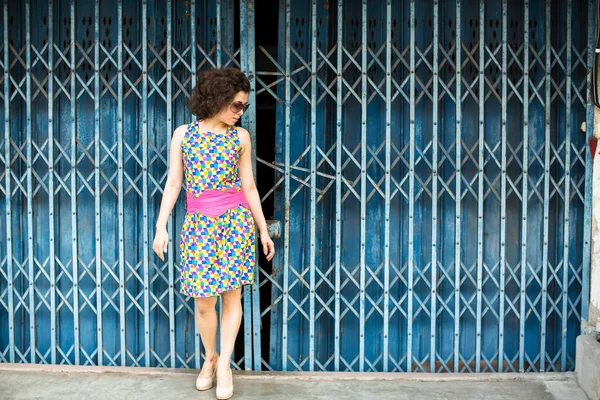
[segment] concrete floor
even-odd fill
[[[387,374],[360,374],[330,373],[322,374],[296,373],[261,374],[241,372],[234,375],[235,388],[234,399],[263,400],[322,399],[346,400],[353,399],[367,400],[374,399],[414,400],[429,399],[492,400],[515,399],[535,400],[542,399],[589,400],[577,385],[573,374],[515,374],[461,375]],[[204,392],[195,391],[195,371],[135,369],[65,367],[49,366],[38,367],[9,364],[0,364],[0,399],[6,400],[19,399],[111,399],[146,399],[215,399],[214,389]]]

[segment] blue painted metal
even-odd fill
[[[142,195],[143,199],[148,199],[148,53],[147,55],[148,43],[147,24],[142,22],[142,111],[142,144],[143,160]],[[150,255],[148,209],[148,202],[143,201],[143,224],[143,287],[144,291],[143,298],[144,322],[144,366],[150,367],[150,319],[149,288],[149,265],[148,261]],[[148,17],[147,8],[147,0],[142,0],[141,21],[146,21]],[[192,51],[194,54],[195,45],[191,45]],[[192,15],[192,28],[194,25],[194,20]],[[194,5],[192,1],[192,10],[194,9]],[[193,32],[191,37],[196,37]],[[191,65],[196,65],[193,61]]]
[[[77,102],[76,79],[76,65],[75,6],[75,1],[71,0],[70,5],[70,20],[69,24],[70,28],[70,72],[69,76],[70,80],[70,130],[71,134],[70,141],[70,164],[71,168],[70,175],[71,225],[72,247],[71,259],[72,267],[71,277],[72,283],[72,304],[74,339],[73,343],[74,351],[74,361],[76,365],[80,365],[80,351],[79,314],[79,276],[77,210],[77,135],[76,106]],[[123,311],[122,316],[124,316],[124,298],[122,301]],[[119,264],[123,266],[124,262]],[[124,339],[124,328],[123,331],[123,337]],[[122,357],[122,361],[126,360]]]
[[[551,46],[549,45],[551,42],[551,0],[546,0],[545,5],[545,16],[544,20],[545,26],[545,45],[544,49],[545,55],[545,78],[544,82],[545,92],[544,103],[545,114],[544,123],[545,127],[544,155],[544,184],[543,205],[544,209],[543,216],[543,234],[542,238],[543,242],[542,257],[542,281],[541,286],[542,298],[541,315],[540,322],[541,326],[540,345],[540,372],[546,371],[546,346],[547,342],[546,335],[547,300],[549,247],[548,243],[549,221],[550,170],[551,140],[550,136],[551,100]]]
[[[432,109],[432,165],[431,212],[431,259],[430,304],[430,308],[429,312],[430,322],[430,343],[429,356],[430,364],[429,372],[436,373],[436,337],[437,305],[438,299],[436,291],[438,288],[437,282],[438,268],[438,251],[437,247],[438,231],[437,221],[438,211],[438,167],[439,163],[438,156],[439,147],[438,130],[438,111],[439,105],[435,100],[439,98],[439,5],[438,0],[433,0],[433,49],[432,72],[433,76],[432,87],[433,100]]]
[[[366,219],[367,175],[367,67],[367,48],[368,44],[367,39],[367,1],[362,1],[361,30],[361,90],[360,94],[361,104],[361,136],[360,179],[360,253],[359,306],[359,371],[364,371],[365,357],[365,291],[366,269]],[[311,229],[311,239],[315,237]]]
[[[587,315],[591,186],[591,160],[577,126],[586,118],[589,133],[593,125],[586,72],[591,69],[595,4],[561,0],[555,10],[547,0],[525,0],[513,9],[507,2],[439,0],[392,2],[311,2],[310,8],[291,0],[280,3],[281,37],[276,57],[254,43],[254,1],[241,1],[239,21],[231,20],[233,2],[154,3],[95,0],[92,7],[75,0],[62,4],[3,3],[3,144],[3,203],[0,291],[0,360],[90,364],[201,367],[202,347],[193,319],[193,303],[177,292],[177,231],[183,212],[179,203],[167,227],[175,241],[169,244],[168,262],[160,263],[148,248],[169,162],[170,131],[191,118],[183,106],[201,68],[239,64],[250,76],[252,109],[243,118],[255,144],[262,122],[255,119],[257,110],[270,95],[277,104],[276,161],[255,159],[274,168],[274,185],[264,198],[276,196],[275,218],[285,221],[273,270],[262,264],[255,284],[244,293],[244,354],[233,358],[235,368],[254,369],[428,371],[556,371],[573,369],[574,340],[581,317]],[[239,50],[233,42],[235,26],[242,28]],[[273,296],[261,307],[262,288]],[[257,65],[272,65],[272,71],[255,71]],[[48,35],[39,29],[46,16]],[[571,23],[587,16],[587,25]]]
[[[13,254],[12,233],[12,190],[11,151],[10,106],[11,93],[10,88],[9,39],[9,13],[8,0],[5,0],[3,6],[3,42],[4,92],[4,152],[5,174],[5,187],[4,194],[5,198],[6,232],[6,276],[8,288],[8,308],[7,312],[8,324],[9,361],[13,363],[16,361],[15,352],[15,331],[14,286]]]
[[[571,108],[572,98],[571,93],[572,81],[571,77],[572,63],[572,0],[567,0],[566,25],[566,75],[565,116],[566,122],[564,167],[565,165],[564,204],[563,227],[564,238],[562,267],[563,271],[562,284],[562,317],[561,330],[562,334],[561,349],[561,370],[566,370],[567,356],[567,337],[569,270],[569,243],[570,225],[569,220],[570,210],[571,176],[570,178],[571,155]]]
[[[117,18],[117,1],[93,1],[93,7],[86,8],[84,2],[49,3],[44,7],[30,7],[31,3],[3,4],[2,52],[11,68],[3,68],[1,76],[7,78],[2,90],[14,100],[2,104],[7,136],[3,137],[2,152],[13,162],[3,166],[2,189],[11,194],[2,202],[7,211],[2,223],[2,238],[6,237],[8,259],[3,261],[2,274],[11,285],[0,291],[6,314],[6,351],[7,360],[69,363],[123,365],[168,365],[172,358],[177,367],[199,358],[182,354],[174,354],[170,345],[187,336],[186,320],[193,312],[186,302],[181,305],[172,297],[172,308],[168,307],[168,267],[156,267],[153,258],[148,259],[148,220],[155,212],[153,203],[163,175],[159,165],[167,156],[163,138],[166,102],[166,46],[154,24],[165,26],[166,6],[152,5],[147,27],[135,21],[140,32],[132,34],[132,8],[121,3],[121,18]],[[30,322],[14,333],[14,322],[34,319],[36,343],[32,350]],[[170,319],[173,329],[167,334],[155,334],[160,326],[167,326]],[[30,208],[33,212],[31,229],[33,240],[27,232]],[[185,64],[177,56],[178,49],[172,48],[174,64]],[[173,74],[173,83],[190,82]],[[29,257],[29,241],[34,242],[33,257]],[[141,44],[132,45],[128,39],[134,36]],[[21,240],[12,244],[13,230]],[[206,46],[201,32],[198,46]],[[172,100],[182,91],[176,90],[170,94]],[[189,57],[190,51],[183,50],[181,58]],[[79,333],[83,326],[89,327],[85,335]],[[47,22],[49,31],[39,28]],[[126,213],[120,214],[118,201]],[[11,110],[16,119],[8,118]],[[13,272],[13,261],[19,264]],[[139,110],[139,118],[131,118]],[[32,29],[23,29],[28,22]],[[26,187],[30,178],[31,190]]]
[[[341,270],[342,204],[342,172],[342,163],[343,131],[342,127],[343,115],[342,97],[343,83],[342,75],[343,65],[343,49],[341,43],[343,43],[343,0],[338,0],[337,36],[336,53],[336,137],[335,141],[336,145],[336,168],[335,217],[335,241],[334,304],[334,370],[340,371],[340,342],[341,328],[340,324],[341,314]],[[285,184],[289,186],[289,179]],[[286,102],[290,100],[286,96]],[[289,38],[285,38],[289,43]]]
[[[415,127],[415,49],[416,45],[415,34],[416,25],[415,14],[415,1],[411,0],[410,5],[409,18],[410,34],[409,38],[410,56],[409,64],[410,84],[409,105],[410,109],[409,114],[409,144],[410,148],[409,157],[409,206],[408,216],[409,220],[408,245],[408,281],[407,286],[408,292],[407,333],[406,358],[407,361],[406,372],[413,372],[413,314],[414,308],[413,303],[414,293],[413,289],[415,264],[415,247],[413,242],[414,238],[415,192],[415,142],[416,138]]]
[[[499,297],[498,344],[498,370],[504,371],[504,355],[505,305],[506,301],[505,289],[506,285],[505,281],[506,265],[506,231],[507,173],[507,97],[507,65],[508,61],[507,40],[508,23],[507,18],[507,0],[502,0],[502,88],[501,127],[501,195],[500,226],[500,262]]]
[[[484,118],[485,92],[485,54],[487,50],[485,38],[485,0],[480,0],[479,5],[479,75],[478,82],[479,86],[478,107],[478,115],[479,127],[477,173],[478,184],[477,201],[477,267],[476,296],[477,300],[476,311],[475,365],[475,372],[481,372],[481,365],[482,303],[483,248],[483,224],[484,202],[484,182],[485,122]]]
[[[457,83],[455,87],[455,130],[456,142],[461,144],[456,147],[454,165],[456,175],[454,196],[455,206],[455,235],[454,272],[454,311],[453,318],[454,322],[453,355],[454,366],[453,370],[454,374],[459,372],[460,351],[460,317],[461,311],[460,304],[461,268],[462,261],[461,252],[461,225],[462,175],[461,167],[462,163],[462,129],[461,125],[462,115],[462,94],[463,76],[461,75],[462,63],[462,36],[461,27],[463,22],[461,10],[461,0],[456,0],[455,21],[456,21],[455,54],[456,77]]]
[[[101,163],[100,134],[100,63],[100,46],[94,45],[94,155],[94,225],[95,247],[95,254],[102,254],[101,223],[101,178],[100,167]],[[103,288],[102,267],[102,257],[95,257],[95,264],[96,310],[97,352],[97,365],[104,365],[104,355],[103,314],[103,299],[102,292]],[[95,0],[94,7],[94,43],[100,43],[100,0]]]
[[[315,263],[316,209],[316,128],[317,97],[316,96],[318,83],[316,74],[317,72],[317,4],[316,0],[312,0],[311,5],[311,81],[310,110],[311,110],[310,119],[311,122],[310,133],[310,230],[309,269],[309,284],[310,288],[309,299],[309,371],[314,371],[315,363],[315,342],[316,338],[315,325],[315,271],[317,267]],[[367,53],[363,49],[363,54]]]
[[[123,129],[124,110],[123,99],[124,90],[123,85],[123,4],[122,0],[117,0],[117,16],[116,20],[117,26],[117,97],[116,124],[117,158],[117,205],[118,231],[117,235],[118,239],[119,291],[119,337],[120,341],[119,354],[121,365],[127,365],[126,324],[125,264],[124,229],[124,185],[123,158],[124,154],[123,145],[124,138]]]
[[[55,190],[54,171],[53,167],[55,163],[54,150],[54,145],[48,146],[48,170],[49,174],[48,181],[49,251],[49,257],[50,309],[55,311],[56,307],[56,268],[55,227],[55,199],[54,195]],[[48,140],[49,144],[54,144],[54,125],[53,121],[54,109],[54,64],[53,49],[54,45],[53,18],[48,18],[48,82],[47,86],[48,100]],[[50,341],[51,363],[56,364],[57,360],[56,344],[56,314],[51,311],[50,320]],[[53,1],[48,1],[48,15],[53,16]]]
[[[288,350],[289,293],[290,257],[290,204],[291,200],[290,185],[291,165],[290,150],[291,140],[290,136],[291,110],[286,106],[291,105],[291,46],[287,45],[291,42],[291,0],[285,0],[285,59],[284,63],[285,73],[285,86],[284,129],[284,202],[283,217],[284,219],[283,270],[282,331],[281,352],[281,369],[287,372]]]
[[[221,0],[216,0],[216,47],[216,67],[219,68],[222,66],[222,9]]]
[[[592,155],[585,151],[585,194],[583,220],[583,250],[582,248],[583,259],[581,309],[581,318],[584,319],[588,318],[590,276],[589,278],[590,264],[591,234],[592,202]],[[589,27],[595,27],[598,22],[596,19],[596,14],[597,0],[589,0],[587,3],[588,7],[587,12],[587,35],[586,94],[586,133],[588,137],[593,136],[594,122],[594,110],[592,100],[592,83],[591,79],[594,66],[595,54],[592,50],[595,46],[595,31]]]
[[[27,210],[27,247],[28,281],[28,288],[25,293],[29,296],[29,328],[30,332],[29,341],[29,354],[31,363],[35,363],[37,354],[35,327],[36,323],[35,318],[35,280],[34,261],[33,238],[33,201],[32,196],[33,190],[32,139],[32,122],[31,69],[31,8],[30,1],[25,2],[25,35],[26,49],[25,54],[26,60],[26,96],[25,100],[26,116],[26,165],[27,169],[26,178],[26,189],[28,194],[26,198]]]
[[[174,127],[173,120],[173,109],[172,105],[173,101],[172,72],[172,5],[171,0],[167,0],[166,9],[166,82],[166,132],[172,132]],[[175,247],[171,238],[168,247],[168,271],[169,321],[170,336],[169,339],[169,350],[170,367],[174,368],[176,364],[175,339],[175,317],[174,264],[174,251]],[[167,231],[172,233],[174,224],[172,214],[167,225]],[[167,136],[167,148],[170,149],[171,145],[171,135]],[[167,163],[170,163],[170,152],[167,158]]]
[[[385,174],[384,235],[384,269],[383,332],[383,371],[388,373],[389,367],[389,329],[390,307],[390,213],[391,181],[391,147],[392,139],[391,135],[392,101],[392,84],[391,80],[392,68],[392,41],[391,37],[392,27],[392,12],[391,1],[388,1],[385,12],[386,17],[385,60],[385,105],[386,109],[385,116]],[[338,122],[342,114],[341,103],[337,108],[338,114]],[[341,32],[342,24],[338,21],[338,31]],[[341,224],[337,224],[336,233],[341,229]],[[338,98],[341,98],[341,86],[339,90]],[[341,140],[341,135],[338,134],[338,144]],[[341,65],[338,65],[338,71],[341,71]],[[336,264],[339,259],[336,253]],[[341,152],[338,157],[341,158]],[[338,39],[339,43],[343,42]],[[336,204],[338,200],[336,197]]]
[[[521,216],[522,220],[521,237],[520,285],[519,288],[521,299],[526,299],[527,275],[527,248],[528,228],[527,213],[528,215],[529,183],[529,177],[528,173],[529,161],[529,87],[530,83],[529,78],[529,32],[530,26],[529,7],[529,0],[524,0],[523,9],[523,86],[523,123],[522,178],[522,184],[521,195],[522,203]],[[525,344],[526,301],[520,301],[519,316],[519,363],[518,368],[519,372],[524,372]]]

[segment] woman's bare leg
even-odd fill
[[[210,378],[212,375],[217,361],[216,342],[216,336],[218,320],[215,308],[217,297],[208,297],[204,298],[195,298],[195,320],[205,351],[205,358],[200,375],[201,378]]]
[[[227,292],[221,294],[222,302],[221,328],[220,331],[220,344],[221,342],[219,364],[217,368],[218,386],[228,387],[232,384],[229,378],[230,361],[239,329],[241,324],[242,317],[241,288]]]

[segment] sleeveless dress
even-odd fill
[[[187,210],[180,234],[180,251],[181,293],[190,297],[207,297],[218,296],[224,292],[236,289],[253,282],[255,262],[255,234],[254,220],[241,191],[241,182],[238,171],[239,159],[242,149],[237,130],[233,126],[224,133],[203,132],[198,129],[198,122],[189,124],[181,145],[183,158],[185,190],[187,194]],[[226,199],[231,192],[235,193],[234,202],[242,196],[242,200],[236,204],[229,201],[229,205],[220,215],[212,216],[192,209],[191,204],[202,200],[202,194],[216,193]]]

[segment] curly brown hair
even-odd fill
[[[205,70],[198,74],[197,83],[189,100],[189,110],[200,119],[206,119],[218,114],[221,109],[229,104],[239,91],[250,93],[250,83],[247,77],[239,69],[226,67],[228,68],[211,69]]]

